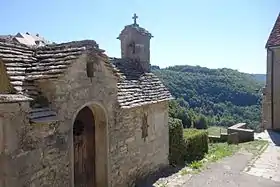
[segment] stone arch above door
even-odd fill
[[[95,174],[95,186],[93,187],[107,187],[108,185],[108,147],[107,124],[107,113],[105,109],[101,104],[94,102],[89,102],[79,108],[76,112],[73,118],[72,123],[73,127],[72,129],[74,129],[74,124],[76,119],[79,115],[80,112],[86,108],[90,109],[92,115],[94,119],[94,129],[95,155],[95,161],[94,165],[95,167],[95,171],[99,171],[98,172],[94,172]],[[74,158],[75,160],[74,139],[73,130],[72,131],[72,138],[73,136],[72,143],[73,146],[72,151],[72,175],[73,181],[72,179],[73,187],[75,183],[74,179],[75,177]]]

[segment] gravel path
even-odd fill
[[[280,146],[279,148],[280,142],[280,134],[270,131],[265,131],[262,133],[256,134],[255,137],[257,139],[261,139],[269,141],[269,144],[266,150],[258,157],[257,158],[254,163],[253,163],[246,168],[247,173],[251,175],[263,177],[277,182],[280,182]]]
[[[217,187],[221,186],[232,187],[279,187],[280,185],[280,134],[273,132],[269,131],[265,131],[262,133],[256,134],[255,137],[257,139],[261,139],[269,141],[269,145],[264,151],[264,152],[252,161],[252,155],[248,153],[239,153],[231,157],[225,158],[221,162],[213,164],[209,166],[210,168],[197,175],[195,175],[182,186],[203,187],[201,186],[212,187]]]
[[[197,174],[192,174],[181,175],[177,172],[173,173],[172,170],[170,174],[164,172],[166,177],[161,176],[156,176],[151,180],[146,181],[142,184],[138,186],[143,187],[153,187],[155,181],[161,181],[161,182],[169,185],[162,185],[165,187],[280,187],[280,134],[271,132],[264,131],[266,132],[254,135],[256,139],[262,139],[266,140],[270,142],[268,146],[261,155],[252,160],[253,156],[251,153],[245,152],[239,152],[231,157],[227,157],[215,163],[209,164],[208,167],[201,172]]]
[[[196,175],[194,175],[183,185],[181,186],[185,187],[280,187],[280,182],[277,182],[261,177],[250,175],[244,172],[243,171],[252,157],[252,155],[248,153],[238,153],[231,157],[226,158],[217,163],[210,164],[208,168],[202,172]]]

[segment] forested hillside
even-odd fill
[[[257,81],[252,75],[225,68],[221,69],[212,69],[196,66],[186,66],[174,66],[163,69],[153,66],[153,72],[162,80],[169,89],[176,100],[170,103],[170,115],[182,119],[185,126],[195,126],[214,125],[229,126],[235,123],[242,122],[246,122],[252,128],[257,129],[260,123],[260,111],[261,95],[260,90],[264,83],[261,81]]]
[[[256,80],[264,84],[266,80],[266,74],[251,74],[254,78]]]

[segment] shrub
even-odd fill
[[[208,134],[206,130],[190,129],[185,129],[183,135],[183,137],[185,141],[185,148],[186,150],[184,151],[185,157],[184,155],[184,160],[188,162],[192,162],[193,161],[202,159],[204,156],[208,151]]]
[[[207,119],[204,115],[200,115],[196,120],[194,123],[194,128],[201,129],[207,129],[208,123]]]
[[[203,165],[204,164],[200,161],[194,161],[188,166],[193,169],[198,169],[202,167]]]
[[[169,117],[169,123],[168,121],[169,127],[169,163],[173,165],[184,164],[185,152],[186,154],[185,143],[183,137],[183,128],[182,121],[179,119]]]

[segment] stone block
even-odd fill
[[[237,133],[238,135],[238,137],[239,143],[244,142],[253,141],[254,139],[254,130],[250,129],[247,129],[247,127],[246,123],[239,123],[237,124],[232,126],[228,128],[228,134]]]
[[[238,144],[239,142],[238,133],[234,132],[232,134],[231,132],[228,136],[228,142],[227,140],[228,144]]]
[[[220,137],[222,142],[226,142],[228,138],[228,134],[226,133],[221,133]]]

